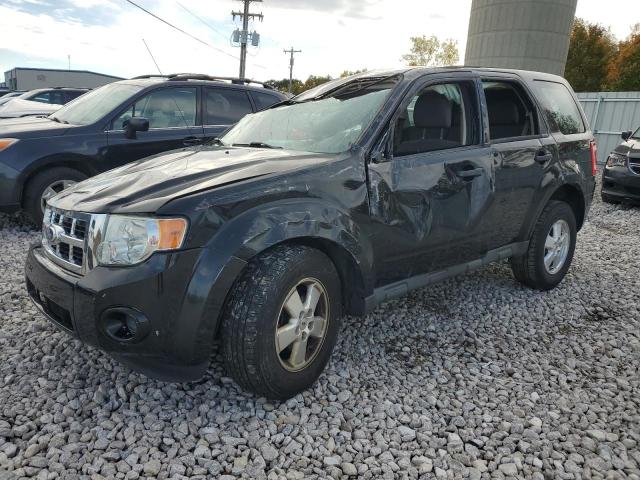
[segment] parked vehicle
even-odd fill
[[[141,158],[169,150],[203,143],[221,134],[244,115],[261,109],[285,99],[284,95],[270,88],[251,86],[252,80],[218,79],[204,75],[176,74],[167,76],[145,76],[106,85],[91,92],[48,117],[0,121],[0,210],[9,211],[25,209],[36,223],[41,223],[45,201],[63,189],[83,179]]]
[[[246,116],[214,145],[168,153],[126,165],[75,185],[49,200],[44,220],[42,245],[31,248],[26,263],[26,285],[33,301],[56,326],[149,375],[172,380],[196,379],[206,372],[215,336],[221,336],[227,372],[245,389],[272,398],[287,398],[310,386],[322,372],[334,346],[343,314],[360,315],[405,292],[509,257],[515,278],[530,287],[547,291],[561,282],[572,262],[577,232],[582,226],[594,193],[595,143],[579,104],[564,78],[542,73],[470,68],[415,69],[371,72],[327,83],[262,112]]]
[[[623,132],[621,136],[623,141],[608,157],[603,172],[602,177],[601,196],[603,201],[609,203],[618,203],[625,201],[636,203],[640,202],[640,127],[635,132],[631,131]]]
[[[56,111],[64,105],[89,91],[88,89],[66,88],[57,88],[31,90],[16,97],[7,99],[7,101],[0,106],[0,119],[15,118],[40,115],[48,115]]]
[[[24,94],[26,92],[20,91],[10,91],[12,92],[8,92],[0,97],[0,106],[5,104],[11,100]]]

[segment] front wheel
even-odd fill
[[[52,167],[41,172],[34,176],[26,186],[24,198],[24,208],[33,221],[39,226],[42,222],[45,208],[48,200],[65,189],[87,178],[85,174],[75,169],[67,167]]]
[[[550,290],[559,284],[563,279],[571,263],[575,248],[577,230],[575,216],[572,209],[567,203],[559,201],[550,201],[541,214],[537,222],[526,253],[520,256],[511,258],[510,262],[515,278],[522,283],[532,288],[543,290]]]
[[[321,374],[331,354],[339,330],[341,311],[341,289],[339,277],[331,260],[323,253],[315,249],[298,245],[283,245],[265,252],[252,261],[236,284],[226,307],[223,323],[223,346],[225,363],[228,372],[241,387],[254,393],[274,399],[287,399],[311,386]]]

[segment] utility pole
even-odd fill
[[[301,50],[295,50],[292,46],[290,50],[284,50],[284,53],[286,53],[290,54],[290,67],[289,86],[288,91],[291,95],[292,91],[293,70],[294,62],[294,54],[297,53],[301,53]]]
[[[236,0],[243,2],[244,8],[242,12],[232,11],[232,16],[234,20],[237,15],[242,19],[243,23],[242,31],[239,34],[239,40],[241,49],[240,58],[239,78],[245,79],[246,65],[247,45],[249,37],[248,26],[249,19],[259,18],[262,21],[264,17],[262,13],[258,14],[254,13],[250,13],[250,4],[253,2],[261,2],[264,0]]]

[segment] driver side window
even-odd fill
[[[154,91],[138,100],[113,121],[112,130],[123,130],[128,120],[134,116],[148,118],[150,129],[159,129],[194,126],[196,122],[196,88],[188,87],[186,88],[168,88]]]
[[[476,95],[473,82],[457,82],[432,85],[424,88],[415,94],[401,112],[395,124],[393,156],[403,156],[476,144],[479,140],[477,124],[478,120]]]

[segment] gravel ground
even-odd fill
[[[640,208],[604,205],[598,199],[580,236],[574,262],[565,281],[554,292],[535,292],[515,284],[506,262],[415,292],[403,299],[385,304],[366,317],[347,319],[328,369],[313,389],[279,405],[244,394],[223,374],[219,357],[213,360],[208,377],[196,384],[165,384],[131,372],[100,352],[73,341],[47,324],[30,303],[23,285],[23,263],[28,244],[39,236],[19,217],[0,217],[0,479],[26,476],[46,478],[278,478],[523,478],[543,479],[620,478],[640,479]]]

